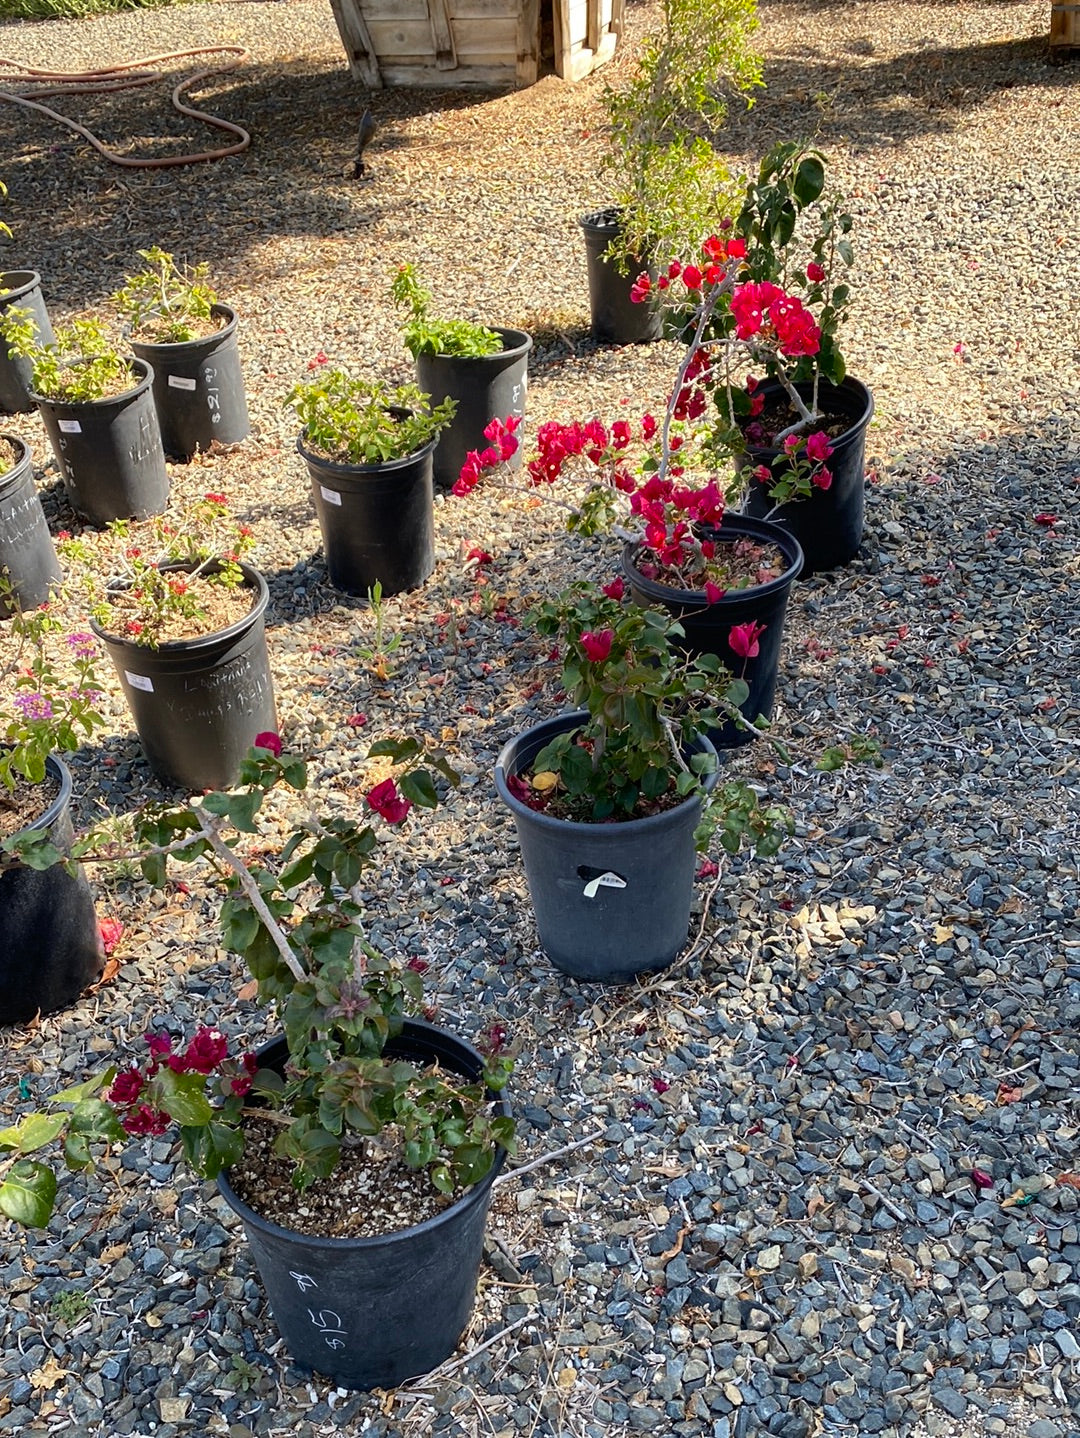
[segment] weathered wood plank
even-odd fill
[[[586,32],[584,40],[584,47],[593,52],[598,51],[601,41],[602,34],[601,17],[601,0],[587,0]]]
[[[514,88],[516,81],[515,67],[508,63],[504,65],[461,64],[453,76],[452,82],[454,89],[480,90]],[[448,82],[445,72],[440,72],[431,64],[412,64],[384,61],[381,68],[386,85],[413,88],[445,88]]]
[[[459,20],[454,23],[455,46],[459,69],[470,56],[484,57],[484,63],[500,62],[506,65],[512,75],[515,71],[517,20],[501,19]],[[372,40],[384,71],[388,60],[400,61],[407,56],[411,62],[435,64],[435,51],[430,21],[379,21],[370,17],[369,28]],[[443,75],[442,83],[446,83],[445,71]]]
[[[358,0],[331,0],[331,7],[353,76],[372,88],[380,88],[383,83],[376,51],[359,5]]]
[[[458,63],[455,46],[455,39],[451,23],[447,0],[427,0],[428,9],[435,56],[435,63],[437,68],[444,71],[456,68]]]
[[[519,0],[515,63],[517,84],[523,87],[535,83],[539,75],[540,23],[540,0]]]

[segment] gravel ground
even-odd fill
[[[160,1143],[127,1155],[116,1179],[70,1180],[46,1235],[7,1234],[0,1265],[6,1301],[0,1432],[182,1435],[682,1435],[697,1438],[1080,1434],[1080,1190],[1052,1179],[1077,1169],[1080,963],[1077,791],[1080,471],[1075,138],[1080,122],[1077,63],[1046,64],[1046,0],[862,3],[762,0],[768,88],[728,129],[734,163],[751,163],[779,136],[813,134],[828,153],[857,218],[856,304],[844,348],[875,394],[866,546],[848,570],[801,585],[789,617],[780,719],[813,737],[868,726],[882,738],[886,769],[821,775],[799,765],[765,779],[799,814],[798,835],[775,861],[733,860],[700,881],[698,942],[668,975],[616,992],[563,982],[539,953],[509,819],[493,803],[491,760],[507,735],[557,706],[550,664],[518,619],[530,597],[612,567],[611,543],[568,542],[550,511],[490,496],[438,503],[438,570],[422,591],[385,603],[390,678],[372,675],[373,614],[329,590],[284,395],[317,350],[407,376],[386,289],[393,264],[416,259],[449,312],[532,329],[539,341],[531,374],[531,419],[661,399],[673,359],[669,347],[596,350],[585,337],[584,262],[575,216],[601,202],[599,76],[571,88],[552,78],[513,96],[359,91],[348,78],[327,6],[233,1],[80,21],[0,26],[4,56],[69,69],[213,40],[250,46],[251,64],[198,92],[209,107],[253,130],[251,151],[219,165],[142,172],[114,169],[39,116],[0,107],[12,242],[2,264],[40,269],[54,316],[99,302],[152,242],[210,264],[220,293],[238,309],[255,433],[240,452],[172,470],[177,499],[223,489],[256,527],[272,593],[269,630],[283,727],[292,747],[309,747],[327,806],[355,804],[367,741],[404,723],[442,739],[465,775],[454,801],[388,851],[370,886],[375,933],[391,953],[425,959],[439,1015],[469,1033],[498,1016],[521,1051],[512,1088],[527,1160],[594,1131],[595,1143],[501,1186],[473,1324],[456,1359],[431,1378],[386,1395],[347,1394],[289,1365],[232,1216]],[[0,1072],[3,1107],[125,1054],[149,1021],[214,1021],[246,1040],[263,1038],[262,1015],[236,994],[243,977],[217,946],[210,897],[152,893],[121,875],[101,887],[101,911],[125,923],[115,978],[70,1011],[5,1036]],[[156,793],[117,695],[113,730],[74,762],[84,818]],[[153,134],[184,142],[158,89],[62,102],[108,139],[146,154]],[[37,418],[11,423],[33,442],[52,526],[73,528]],[[341,179],[367,101],[381,120],[367,181]],[[652,12],[634,3],[616,77]],[[481,572],[465,557],[474,545],[494,556]]]

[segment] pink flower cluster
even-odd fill
[[[673,282],[680,280],[690,292],[698,292],[706,285],[719,285],[727,276],[730,261],[743,261],[746,253],[746,241],[737,237],[727,240],[713,235],[702,246],[702,251],[708,263],[701,265],[672,260],[666,272],[656,280],[657,291],[667,290]],[[630,297],[633,303],[643,303],[652,292],[652,282],[648,274],[643,271],[632,284]]]
[[[596,418],[583,422],[575,421],[568,423],[549,421],[540,425],[537,432],[537,455],[527,466],[528,481],[534,485],[558,481],[567,462],[583,456],[595,466],[609,465],[612,469],[610,479],[613,486],[624,493],[633,492],[635,481],[626,464],[619,458],[629,447],[633,439],[630,423],[625,420],[615,421],[609,428]],[[656,433],[656,421],[650,414],[642,417],[641,436],[647,441]]]
[[[128,1134],[158,1136],[165,1133],[171,1121],[169,1114],[147,1099],[149,1087],[156,1074],[164,1067],[178,1074],[198,1073],[206,1077],[220,1068],[229,1093],[242,1097],[250,1091],[259,1064],[253,1054],[245,1053],[239,1060],[228,1065],[229,1071],[221,1067],[228,1062],[228,1040],[218,1029],[204,1027],[199,1029],[183,1051],[173,1052],[173,1039],[168,1033],[148,1033],[144,1035],[150,1055],[143,1067],[133,1067],[118,1073],[105,1098],[118,1109],[120,1124]]]
[[[655,473],[630,496],[631,512],[644,520],[644,542],[664,565],[678,565],[696,548],[707,562],[715,556],[715,544],[709,540],[697,540],[693,530],[694,525],[718,526],[724,514],[724,495],[714,479],[699,489],[680,487],[674,478],[662,479]]]
[[[485,471],[509,460],[516,453],[520,443],[515,434],[522,422],[521,416],[510,415],[504,420],[497,418],[491,420],[484,430],[484,435],[490,445],[482,451],[470,451],[458,478],[453,485],[452,492],[459,497],[465,496],[475,488]]]
[[[758,283],[750,282],[734,288],[729,307],[736,323],[736,338],[747,341],[771,326],[779,349],[788,358],[817,354],[820,348],[821,330],[799,297],[788,295],[772,282],[766,281]]]

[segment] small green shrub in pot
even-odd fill
[[[33,390],[46,399],[58,403],[77,403],[92,402],[125,394],[138,383],[138,376],[132,365],[132,358],[120,349],[101,320],[93,317],[77,318],[68,325],[55,327],[55,344],[40,344],[33,316],[19,306],[0,312],[0,335],[6,340],[11,356],[30,359],[33,369]]]
[[[422,355],[444,355],[460,357],[478,357],[499,353],[503,344],[500,335],[486,327],[466,320],[445,320],[434,318],[428,313],[433,295],[421,282],[414,266],[406,263],[399,268],[392,281],[391,292],[393,299],[407,313],[403,328],[403,341],[415,360]]]
[[[221,327],[221,319],[212,314],[212,308],[217,302],[217,295],[207,282],[209,267],[205,264],[188,267],[178,265],[171,254],[156,246],[138,253],[146,262],[143,270],[126,278],[124,285],[111,295],[112,302],[134,337],[146,343],[177,344],[200,338]]]
[[[286,399],[302,423],[304,447],[324,459],[347,465],[370,465],[408,457],[425,447],[449,424],[457,407],[451,399],[429,409],[428,399],[415,384],[394,386],[352,375],[344,369],[320,362],[311,379],[295,386]]]
[[[738,199],[729,171],[713,143],[715,132],[723,122],[730,97],[747,96],[762,83],[762,61],[752,42],[758,24],[756,0],[662,0],[660,29],[644,40],[632,78],[622,90],[606,89],[603,97],[609,120],[609,148],[603,164],[611,180],[611,201],[619,212],[618,237],[608,251],[617,264],[652,254],[665,263],[669,256],[695,248],[716,226],[719,216],[733,211]]]

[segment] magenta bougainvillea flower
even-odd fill
[[[254,747],[269,751],[275,758],[280,757],[282,750],[282,742],[280,736],[272,731],[266,731],[257,735],[254,742]]]
[[[388,778],[377,785],[367,794],[366,799],[369,808],[380,815],[388,824],[395,825],[403,822],[412,806],[410,801],[400,794],[393,778]]]
[[[581,634],[580,639],[581,646],[590,662],[601,663],[609,657],[613,643],[614,635],[612,630],[606,628],[596,633],[586,631]]]
[[[767,626],[752,621],[744,624],[733,626],[729,632],[729,645],[734,653],[744,658],[753,658],[758,656],[760,652],[759,641]]]

